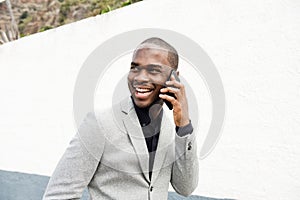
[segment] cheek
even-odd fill
[[[128,84],[132,82],[134,77],[135,76],[129,75],[128,74],[127,80]]]
[[[161,76],[159,77],[153,77],[152,81],[154,81],[152,82],[158,86],[164,86],[166,81],[166,78]]]
[[[131,90],[132,90],[132,78],[131,80],[128,76],[127,81],[128,89]]]

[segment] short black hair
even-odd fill
[[[162,48],[168,51],[168,58],[167,58],[172,67],[177,70],[178,66],[178,62],[179,58],[178,54],[175,48],[165,41],[160,38],[156,37],[151,37],[153,38],[149,38],[143,41],[141,44],[152,44],[157,45],[157,46]]]

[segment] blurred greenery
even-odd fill
[[[61,3],[59,20],[60,26],[68,22],[66,21],[72,21],[71,19],[67,20],[69,17],[70,12],[75,9],[79,9],[80,5],[86,5],[87,10],[84,17],[88,17],[95,16],[101,14],[103,14],[109,12],[118,8],[124,7],[140,1],[143,1],[141,0],[59,0]]]
[[[21,20],[27,18],[28,16],[28,11],[24,11],[21,15],[20,18]]]
[[[44,26],[40,28],[39,32],[41,32],[54,28],[51,26]]]
[[[20,20],[18,25],[19,31],[21,35],[21,37],[24,36],[28,35],[24,33],[24,30],[27,25],[27,24],[31,22],[33,18],[31,15],[26,14],[25,16],[24,14],[22,19],[20,16]],[[25,18],[23,17],[26,16]]]
[[[66,24],[80,20],[85,18],[103,14],[109,12],[113,10],[127,6],[143,0],[52,0],[51,3],[52,7],[50,7],[44,2],[33,5],[26,6],[25,4],[22,5],[25,11],[20,10],[20,12],[17,23],[21,38],[36,32],[40,32],[44,31]],[[58,12],[54,12],[54,10],[58,10]]]

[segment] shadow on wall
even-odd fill
[[[46,187],[50,177],[46,176],[36,175],[23,173],[6,171],[0,170],[0,199],[7,200],[41,200]],[[218,199],[203,197],[193,195],[189,197],[183,197],[173,192],[169,192],[168,200],[222,200]],[[82,200],[88,200],[89,196],[86,189],[81,199]],[[230,200],[228,199],[222,199],[223,200]]]

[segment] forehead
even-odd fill
[[[170,66],[170,64],[168,60],[168,51],[163,49],[151,48],[138,48],[134,53],[132,61],[140,65],[157,64]]]

